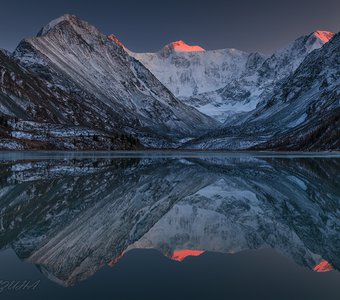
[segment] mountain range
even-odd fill
[[[35,37],[22,40],[13,53],[4,50],[0,52],[0,149],[67,149],[71,150],[94,149],[105,150],[155,148],[234,149],[289,150],[338,150],[340,146],[339,120],[340,36],[326,31],[317,31],[298,39],[271,55],[248,53],[234,49],[206,50],[199,46],[191,46],[182,41],[171,43],[156,53],[135,53],[129,49],[113,35],[106,36],[88,23],[72,15],[65,15],[44,26]]]

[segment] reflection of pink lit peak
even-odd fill
[[[314,36],[321,40],[321,41],[325,43],[329,42],[329,40],[333,38],[334,34],[334,33],[326,31],[316,31],[315,33],[314,31]]]
[[[191,46],[182,41],[177,41],[170,44],[169,47],[178,52],[202,52],[206,50],[201,47],[196,45],[195,46]]]
[[[124,255],[124,252],[122,253],[118,256],[108,263],[108,264],[110,267],[114,267],[120,260]]]
[[[182,261],[189,256],[198,256],[204,253],[204,251],[196,250],[177,250],[179,251],[174,251],[174,252],[171,258],[174,260],[178,261]]]
[[[334,270],[334,269],[331,264],[330,265],[327,261],[323,260],[324,261],[321,261],[318,265],[314,267],[314,271],[319,272],[327,272],[333,270]]]

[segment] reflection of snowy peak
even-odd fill
[[[271,166],[260,163],[264,173],[258,176],[268,176],[265,186],[260,178],[256,179],[251,173],[251,169],[244,169],[244,175],[240,176],[235,173],[229,177],[227,170],[231,167],[227,161],[226,174],[221,176],[215,182],[176,203],[172,209],[161,219],[154,226],[142,239],[132,245],[128,249],[141,248],[154,248],[158,249],[168,256],[179,250],[186,249],[227,253],[235,253],[245,250],[272,247],[294,260],[298,263],[313,268],[320,262],[320,251],[310,245],[310,241],[306,240],[306,234],[313,227],[312,223],[303,225],[297,221],[292,220],[291,217],[300,218],[307,211],[316,222],[322,222],[314,211],[317,205],[319,196],[314,197],[315,204],[309,202],[308,190],[313,189],[309,184],[313,185],[317,183],[303,181],[301,176],[306,170],[295,176],[285,175],[283,185],[276,182],[279,178],[277,173],[265,169]],[[223,165],[224,161],[214,161],[213,165]],[[247,162],[254,167],[260,162]],[[334,226],[338,222],[333,218]],[[322,226],[317,229],[323,231]],[[283,194],[289,190],[289,194]]]
[[[0,190],[2,197],[0,208],[2,214],[0,232],[0,248],[12,247],[19,257],[37,265],[49,278],[66,285],[72,285],[91,276],[103,266],[116,264],[126,251],[136,248],[156,248],[167,256],[179,260],[184,259],[186,255],[198,255],[204,251],[235,253],[246,249],[273,248],[283,253],[299,264],[313,268],[324,258],[336,269],[340,267],[338,238],[339,224],[339,201],[337,185],[339,163],[337,159],[257,158],[245,154],[241,157],[223,157],[179,159],[172,158],[156,159],[129,158],[125,159],[93,159],[10,163],[3,167],[4,184]]]

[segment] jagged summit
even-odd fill
[[[331,32],[327,31],[321,31],[319,30],[314,32],[311,34],[323,42],[326,43],[333,38],[335,34]]]
[[[67,22],[71,23],[77,19],[78,19],[76,16],[68,14],[63,15],[53,20],[46,25],[41,29],[37,35],[38,37],[46,35],[49,32],[53,29],[58,25],[63,22]]]
[[[308,35],[303,36],[296,40],[295,43],[300,41],[303,43],[300,45],[306,48],[308,53],[316,49],[320,48],[327,43],[333,38],[335,34],[331,32],[318,30],[313,32]]]
[[[181,40],[178,41],[176,41],[169,44],[164,47],[163,50],[171,50],[177,52],[203,52],[206,50],[200,46],[196,45],[189,45],[183,41]]]
[[[69,14],[65,14],[65,15],[53,20],[46,25],[41,29],[37,35],[37,37],[42,37],[48,35],[48,34],[57,30],[61,30],[62,32],[69,31],[73,31],[82,36],[86,36],[91,39],[91,37],[94,39],[98,38],[102,38],[103,36],[99,30],[88,22],[81,19],[74,15]]]
[[[286,46],[286,47],[282,48],[275,52],[276,57],[277,56],[281,53],[288,52],[295,51],[299,49],[304,52],[309,53],[312,51],[321,47],[332,39],[334,35],[334,33],[327,31],[315,31],[311,33],[306,35],[301,36]],[[294,58],[294,55],[289,58],[293,61],[295,57]]]

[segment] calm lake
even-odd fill
[[[1,152],[0,158],[0,299],[160,299],[236,299],[286,300],[301,299],[340,300],[340,153],[246,153],[153,151],[155,152]]]

